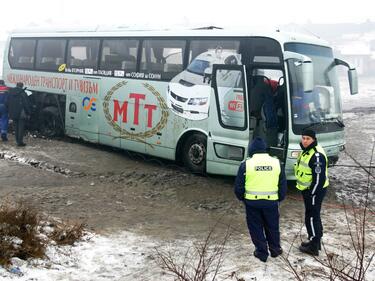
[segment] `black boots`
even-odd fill
[[[319,250],[321,249],[321,245],[320,241],[308,241],[306,242],[302,242],[299,248],[300,251],[304,253],[306,253],[310,255],[317,256],[319,255]]]
[[[266,262],[267,260],[267,256],[266,256],[262,254],[256,250],[254,252],[254,256],[263,262]]]
[[[305,241],[301,243],[301,246],[305,247],[309,245],[312,241],[308,240],[309,241]],[[321,250],[321,244],[319,241],[318,246],[319,250]]]
[[[278,248],[280,249],[270,249],[271,257],[275,258],[282,254],[283,252],[282,248]]]

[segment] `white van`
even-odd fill
[[[190,63],[186,70],[185,70],[174,77],[169,84],[167,91],[167,103],[172,112],[182,117],[192,120],[201,120],[208,117],[209,99],[211,87],[210,86],[212,70],[212,66],[215,64],[233,64],[237,65],[241,63],[240,55],[233,51],[219,49],[214,50],[210,50],[199,55]],[[231,77],[230,72],[229,75],[223,72],[223,76],[228,75],[221,80],[226,80],[236,79],[239,77]]]

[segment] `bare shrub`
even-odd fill
[[[200,242],[194,243],[192,247],[187,248],[182,258],[180,255],[173,250],[168,250],[164,251],[157,248],[155,250],[156,252],[155,257],[159,266],[169,274],[175,277],[175,280],[184,281],[201,281],[210,280],[215,281],[218,275],[223,273],[222,270],[225,254],[225,247],[230,237],[229,227],[226,232],[226,233],[222,239],[214,239],[214,226],[209,232],[206,238]],[[237,277],[236,272],[233,272],[226,277],[240,281],[244,281],[244,279]]]
[[[31,258],[44,258],[47,245],[53,240],[59,245],[71,245],[78,240],[80,240],[84,234],[84,230],[85,224],[76,222],[72,223],[68,221],[62,222],[58,222],[54,221],[48,225],[52,227],[52,232],[48,233],[43,233],[43,217],[35,208],[25,201],[19,201],[15,203],[5,200],[0,206],[0,266],[9,266],[12,258],[17,257],[24,260]]]
[[[53,232],[48,237],[55,241],[58,245],[72,245],[77,241],[81,239],[84,235],[85,224],[83,223],[78,222],[62,221],[64,222],[53,224],[54,228]]]
[[[20,201],[16,203],[5,202],[0,207],[0,265],[8,265],[12,257],[18,257],[25,260],[30,257],[35,258],[40,258],[44,257],[46,244],[45,243],[38,233],[38,227],[40,220],[37,210],[30,206],[24,201]]]

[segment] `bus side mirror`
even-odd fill
[[[337,58],[335,58],[334,63],[336,65],[340,65],[344,66],[348,68],[348,77],[350,90],[350,94],[353,95],[358,94],[358,75],[356,69],[350,66],[347,62]]]
[[[294,67],[298,78],[302,83],[302,90],[305,92],[309,92],[313,91],[314,87],[314,79],[313,64],[311,59],[307,56],[297,53],[288,51],[284,51],[284,60],[293,60]]]
[[[353,69],[349,69],[348,72],[348,77],[350,89],[350,94],[353,95],[358,94],[358,75],[356,70],[355,68]]]
[[[301,67],[301,76],[303,83],[303,91],[305,92],[309,92],[313,91],[314,87],[313,72],[313,63],[310,61],[303,61]]]

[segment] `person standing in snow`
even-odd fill
[[[305,209],[305,224],[308,235],[308,241],[302,242],[299,248],[300,251],[311,255],[318,256],[321,248],[321,239],[323,235],[323,228],[320,214],[322,203],[326,193],[329,184],[328,175],[328,160],[324,149],[318,144],[314,130],[304,130],[302,133],[302,137],[300,145],[302,149],[302,153],[299,156],[295,165],[295,174],[297,181],[296,188],[302,191]]]
[[[247,224],[252,241],[255,247],[254,256],[260,260],[266,262],[270,251],[271,257],[276,257],[283,253],[280,244],[279,219],[279,202],[285,198],[287,186],[284,170],[278,159],[270,156],[266,151],[267,146],[264,140],[260,137],[256,137],[249,146],[248,152],[249,158],[242,162],[239,168],[235,182],[235,194],[237,198],[245,203]]]
[[[30,115],[32,110],[30,102],[28,96],[23,88],[23,83],[19,82],[16,85],[16,87],[11,89],[8,101],[9,111],[9,116],[14,122],[14,129],[17,146],[23,146],[27,145],[23,142],[24,133],[24,129],[25,123],[27,119]]]

